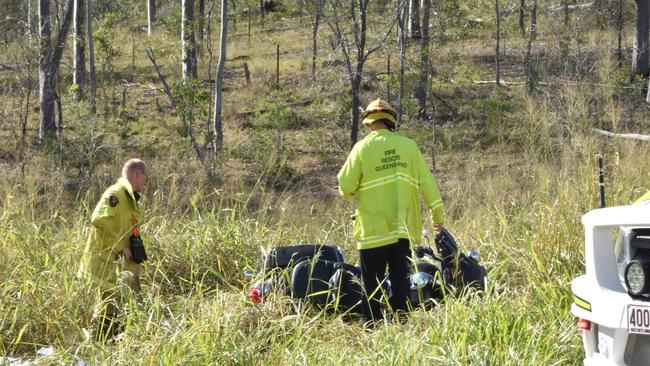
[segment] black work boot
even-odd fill
[[[100,318],[98,326],[95,337],[95,340],[100,343],[107,343],[113,340],[116,336],[120,334],[122,330],[122,328],[119,321],[112,317],[105,316]]]

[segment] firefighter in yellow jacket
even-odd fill
[[[381,319],[381,313],[378,298],[382,295],[377,290],[379,283],[384,280],[387,264],[393,295],[391,306],[395,312],[407,311],[406,301],[409,289],[408,273],[410,266],[411,243],[419,244],[422,230],[422,216],[420,202],[420,192],[431,213],[435,228],[439,230],[444,221],[443,202],[434,178],[415,142],[394,132],[397,121],[394,109],[385,101],[378,99],[369,104],[362,117],[363,123],[372,131],[354,146],[338,175],[340,195],[347,200],[356,199],[357,208],[355,213],[354,234],[359,252],[364,287],[369,299],[363,305],[363,322]]]
[[[143,208],[140,194],[148,180],[147,166],[140,159],[131,159],[124,164],[122,171],[122,177],[105,191],[92,213],[91,222],[92,226],[82,258],[78,276],[100,290],[102,300],[101,305],[96,308],[94,316],[98,321],[97,338],[103,341],[118,331],[117,317],[121,301],[118,279],[123,271],[130,272],[131,277],[127,284],[133,291],[140,292],[140,263],[147,259],[139,233],[139,226],[143,219]],[[119,258],[123,256],[123,268],[121,268]]]

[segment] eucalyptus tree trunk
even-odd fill
[[[537,29],[537,0],[534,1],[533,9],[531,10],[530,21],[530,32],[533,32],[533,37],[536,37],[538,32]]]
[[[214,120],[214,138],[213,151],[215,154],[221,151],[223,147],[223,128],[221,115],[222,109],[222,101],[223,97],[222,86],[223,74],[226,60],[227,42],[227,27],[228,21],[227,0],[222,0],[221,5],[221,24],[220,47],[220,54],[215,77],[215,97]]]
[[[525,15],[525,0],[520,0],[519,9],[519,26],[521,34],[523,37],[525,34],[525,25],[524,21]]]
[[[536,26],[536,22],[531,21],[529,38],[527,44],[525,59],[525,72],[527,88],[528,93],[532,93],[534,91],[535,83],[535,79],[533,73],[531,54],[532,44],[537,34]],[[534,0],[533,5],[531,12],[531,20],[536,19],[537,5],[537,0]]]
[[[96,71],[95,67],[94,46],[94,39],[92,27],[92,16],[93,12],[92,3],[93,0],[85,0],[86,4],[86,24],[88,39],[89,72],[90,99],[89,101],[91,112],[94,116],[96,113],[96,92],[97,88],[96,81]]]
[[[40,36],[39,49],[39,98],[40,106],[39,129],[39,140],[42,142],[56,137],[56,126],[54,110],[56,98],[56,85],[57,77],[66,39],[72,22],[73,0],[67,0],[65,14],[59,28],[54,48],[52,48],[51,41],[51,21],[50,0],[39,0],[39,32]]]
[[[421,36],[420,13],[420,0],[410,0],[409,9],[410,7],[409,18],[410,18],[409,25],[409,34],[412,39],[417,39]]]
[[[409,5],[405,2],[402,8],[402,13],[398,22],[399,28],[399,44],[400,48],[399,55],[399,63],[400,67],[399,74],[399,90],[398,101],[399,99],[397,115],[398,124],[402,123],[403,108],[404,88],[405,61],[406,53],[406,41],[407,23],[409,19]]]
[[[200,42],[202,42],[204,38],[205,20],[205,0],[199,0],[198,19],[198,39],[200,44],[203,44]]]
[[[619,64],[623,61],[622,44],[622,38],[623,18],[622,10],[623,6],[623,0],[617,0],[617,60]]]
[[[26,0],[27,10],[26,28],[30,50],[33,43],[33,38],[35,33],[34,20],[34,4],[33,6],[34,1],[32,0]]]
[[[39,18],[39,92],[40,110],[39,133],[39,140],[54,137],[55,133],[54,108],[54,91],[53,78],[51,74],[52,69],[51,36],[50,5],[50,0],[39,0],[38,6]]]
[[[495,51],[496,55],[496,85],[500,87],[500,23],[499,4],[499,0],[495,0],[496,22],[496,47]]]
[[[194,30],[193,26],[194,22],[194,0],[182,0],[182,21],[181,30],[182,52],[182,76],[183,82],[189,78],[197,78],[196,49],[196,43]]]
[[[323,0],[314,0],[314,20],[312,26],[312,70],[311,74],[312,80],[315,80],[316,74],[317,47],[317,38],[320,21],[322,9],[322,4]]]
[[[421,44],[420,53],[420,75],[417,93],[416,92],[419,105],[419,112],[418,114],[420,118],[427,118],[426,105],[426,89],[429,72],[429,26],[429,20],[431,4],[431,0],[423,0],[423,8]]]
[[[84,0],[74,0],[74,28],[73,51],[73,66],[74,70],[73,77],[73,84],[78,85],[78,92],[77,97],[81,99],[83,98],[83,91],[85,84],[86,65],[85,64],[85,31],[84,27],[85,11]]]
[[[359,34],[355,36],[355,42],[357,54],[356,59],[356,68],[351,79],[352,101],[351,126],[351,135],[352,146],[356,143],[358,136],[359,119],[360,115],[359,111],[361,104],[360,97],[363,69],[368,56],[373,50],[366,51],[367,23],[367,11],[369,0],[359,0],[358,22],[355,20],[355,29],[359,29]],[[351,14],[354,18],[355,12],[355,8],[353,5],[350,9]]]
[[[152,35],[154,23],[155,23],[156,11],[156,5],[155,0],[147,0],[147,29],[149,38]]]
[[[646,78],[650,73],[649,66],[649,57],[648,48],[650,43],[649,40],[649,34],[650,0],[635,0],[637,7],[635,33],[633,52],[633,75],[642,75]]]

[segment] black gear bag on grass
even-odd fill
[[[455,240],[451,234],[444,228],[435,236],[435,243],[441,258],[441,270],[444,276],[448,276],[444,282],[453,284],[459,288],[470,287],[481,291],[485,291],[485,280],[487,277],[487,270],[473,258],[466,255],[459,250]]]

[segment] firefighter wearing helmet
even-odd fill
[[[354,235],[359,253],[363,281],[368,300],[363,303],[363,322],[373,322],[382,318],[379,300],[382,291],[377,291],[380,282],[384,281],[387,266],[393,294],[391,307],[400,317],[407,309],[407,299],[409,288],[408,276],[410,264],[411,245],[420,243],[422,228],[422,215],[420,201],[420,193],[431,213],[435,227],[438,232],[444,221],[443,202],[433,175],[415,142],[394,132],[397,122],[396,113],[389,103],[377,98],[369,104],[362,116],[364,125],[371,131],[365,138],[356,143],[338,174],[339,192],[345,200],[356,200]]]

